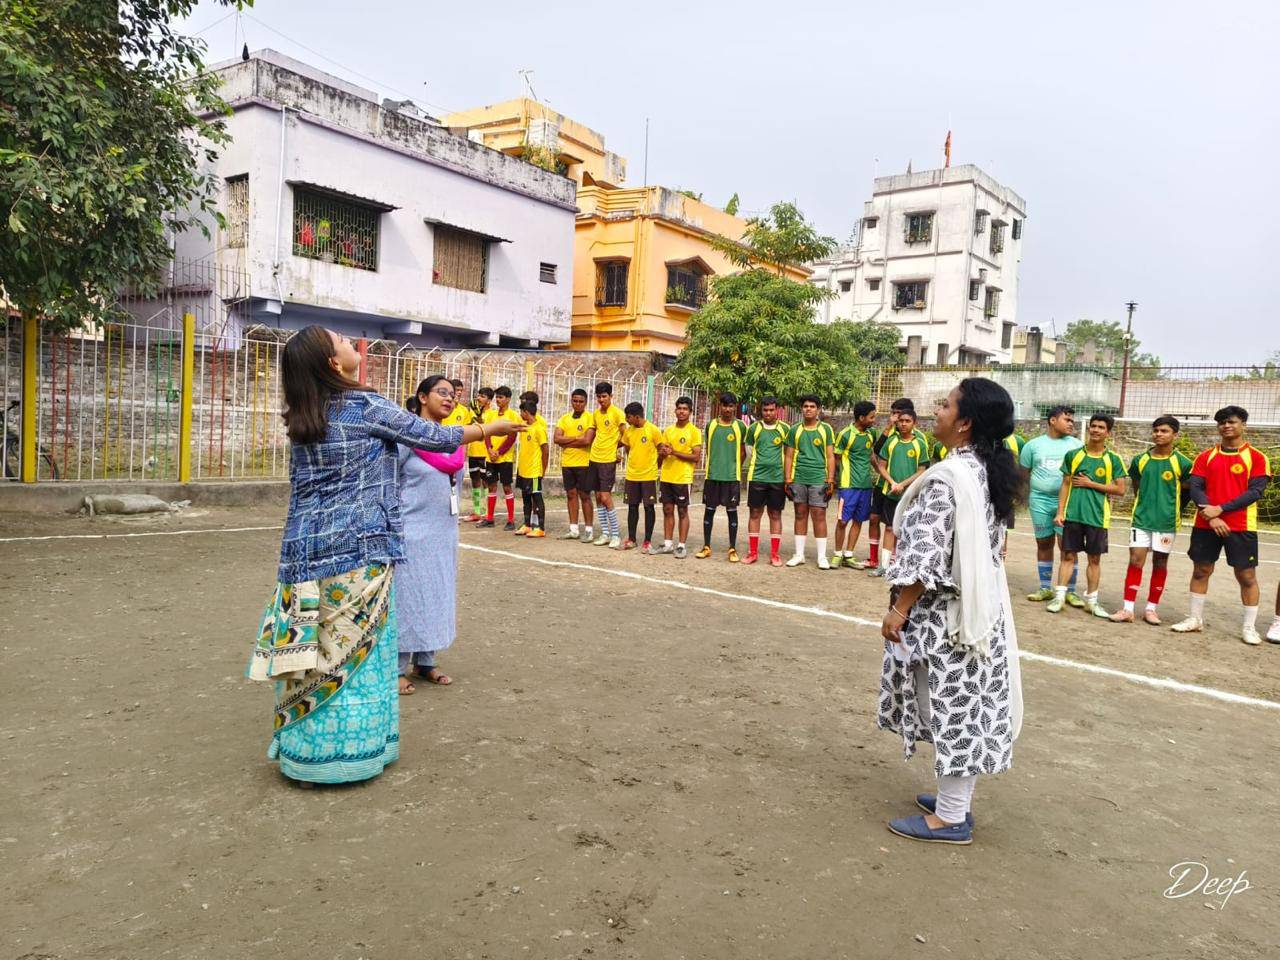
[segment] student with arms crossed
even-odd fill
[[[1058,509],[1053,520],[1055,527],[1061,527],[1062,558],[1054,597],[1045,608],[1049,613],[1056,613],[1062,610],[1070,584],[1075,577],[1078,555],[1082,552],[1087,555],[1085,610],[1099,618],[1110,618],[1098,601],[1101,556],[1108,552],[1111,513],[1109,497],[1123,495],[1127,484],[1123,461],[1106,446],[1115,422],[1110,415],[1097,413],[1088,422],[1086,445],[1067,454],[1060,469],[1062,476]]]
[[[769,520],[770,542],[770,562],[772,566],[783,566],[780,551],[782,531],[782,512],[787,498],[784,477],[784,453],[789,426],[778,419],[777,399],[769,395],[760,401],[761,418],[747,426],[746,443],[752,448],[748,467],[749,547],[748,554],[743,562],[754,565],[758,560],[761,519],[767,509]]]
[[[1187,553],[1194,565],[1191,583],[1189,616],[1172,627],[1177,633],[1198,632],[1204,628],[1204,606],[1208,583],[1220,555],[1225,551],[1227,563],[1233,568],[1240,590],[1243,613],[1241,638],[1246,644],[1257,645],[1262,641],[1255,627],[1260,594],[1256,576],[1258,561],[1257,505],[1271,477],[1268,457],[1245,441],[1248,412],[1233,404],[1217,411],[1214,416],[1220,437],[1220,443],[1198,455],[1194,463],[1189,484],[1190,499],[1198,506]]]
[[[1152,576],[1143,621],[1153,625],[1161,624],[1157,608],[1166,581],[1168,559],[1180,524],[1186,486],[1193,465],[1191,460],[1173,449],[1181,426],[1173,416],[1160,416],[1152,422],[1152,449],[1132,458],[1128,473],[1135,495],[1130,526],[1129,563],[1126,573],[1123,608],[1111,615],[1112,622],[1134,622],[1135,607],[1147,554],[1152,556]]]
[[[659,447],[660,465],[660,496],[664,517],[664,542],[660,553],[673,554],[678,560],[686,557],[686,544],[689,528],[688,506],[695,467],[701,458],[702,442],[701,431],[690,421],[693,403],[689,397],[683,396],[677,399],[675,405],[676,422],[663,431],[663,444]],[[672,543],[677,511],[679,516],[678,541],[674,547]]]

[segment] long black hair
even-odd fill
[[[324,326],[310,325],[291,337],[281,351],[280,365],[285,405],[282,415],[290,442],[297,444],[315,443],[323,440],[327,431],[327,409],[329,401],[347,391],[370,391],[367,387],[338,373],[329,362],[335,353],[332,336]]]
[[[1022,498],[1023,477],[1005,441],[1015,431],[1014,408],[1010,394],[1000,385],[989,379],[973,377],[962,380],[958,386],[959,399],[957,413],[958,418],[970,420],[970,448],[986,466],[990,499],[998,522],[1006,523],[1012,519],[1016,503]]]
[[[434,387],[446,377],[440,373],[426,378],[419,383],[415,392],[406,399],[405,408],[416,415],[421,415],[423,406],[419,399],[420,395],[430,394]]]

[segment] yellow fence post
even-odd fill
[[[532,359],[525,359],[525,370],[526,390],[533,390],[535,385],[535,365]]]
[[[191,482],[192,450],[193,402],[195,318],[193,313],[187,312],[183,314],[182,331],[182,363],[180,409],[180,424],[178,478],[181,483]]]
[[[36,318],[24,318],[23,325],[21,436],[20,469],[22,483],[35,483],[37,479],[37,410],[39,366],[38,361],[38,324]]]

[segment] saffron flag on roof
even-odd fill
[[[951,131],[949,130],[947,134],[944,146],[945,162],[944,166],[949,168],[951,160]]]

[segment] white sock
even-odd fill
[[[672,546],[672,540],[668,539],[664,539],[663,544],[664,548],[668,548]]]
[[[1126,612],[1131,613],[1135,613],[1135,601],[1127,599],[1123,601],[1123,607]]]
[[[1206,598],[1205,594],[1190,593],[1190,617],[1199,621],[1203,622],[1204,616],[1204,610]]]
[[[569,527],[570,532],[575,535],[579,535],[579,525],[575,523],[571,523]]]
[[[591,538],[594,532],[592,525],[589,524],[585,526],[585,532],[588,538]]]
[[[1067,587],[1064,585],[1054,587],[1057,600],[1064,600],[1067,592]]]
[[[677,544],[681,548],[685,548],[686,546],[685,542],[682,541]]]
[[[1091,593],[1086,593],[1084,596],[1086,603],[1092,605],[1096,604],[1098,596],[1098,594],[1096,591]]]
[[[1243,629],[1248,630],[1256,629],[1256,621],[1258,613],[1258,608],[1256,605],[1251,607],[1247,606],[1243,607]]]
[[[805,552],[806,539],[806,535],[795,535],[795,556],[803,556]]]
[[[818,560],[822,561],[826,559],[827,555],[828,542],[824,539],[818,539],[816,542],[817,556]]]
[[[1148,601],[1146,605],[1146,610],[1149,612],[1155,612],[1157,609],[1157,604],[1150,601]]]

